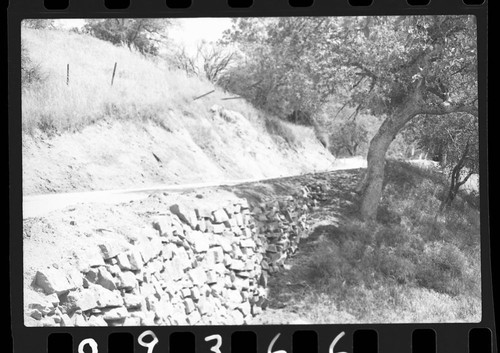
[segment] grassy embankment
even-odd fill
[[[100,121],[123,120],[139,122],[152,121],[167,129],[173,129],[183,123],[182,118],[206,116],[210,114],[210,108],[215,104],[223,105],[225,109],[239,112],[257,126],[275,136],[279,136],[291,145],[300,143],[304,129],[284,122],[276,118],[265,115],[243,100],[222,100],[227,94],[202,77],[188,77],[184,72],[171,68],[165,60],[157,57],[146,57],[135,51],[124,47],[118,47],[87,35],[55,30],[35,30],[23,28],[22,41],[30,60],[27,65],[36,70],[40,79],[26,86],[23,90],[22,109],[23,115],[22,124],[23,132],[31,134],[41,131],[48,134],[79,131],[85,127]],[[187,128],[194,139],[204,140],[211,134],[202,124],[190,124]],[[118,64],[113,86],[111,86],[112,73],[115,62]],[[215,92],[198,100],[193,99],[214,89]],[[67,85],[67,64],[69,64],[69,84]]]
[[[301,254],[291,262],[295,265],[277,280],[271,288],[272,298],[310,322],[321,323],[365,322],[374,323],[409,322],[478,322],[481,318],[481,286],[479,204],[477,199],[470,195],[462,194],[446,212],[438,214],[439,205],[446,189],[444,177],[438,173],[400,162],[393,162],[388,164],[384,194],[377,224],[365,224],[357,218],[357,200],[353,199],[352,207],[342,210],[343,219],[338,226],[325,226],[317,228],[301,248]]]

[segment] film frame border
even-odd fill
[[[317,332],[319,352],[327,352],[332,342],[340,333],[344,332],[343,344],[339,343],[339,349],[351,351],[354,332],[361,329],[375,330],[378,334],[378,348],[380,352],[411,352],[411,334],[416,329],[433,329],[436,334],[437,352],[453,351],[458,353],[467,351],[469,331],[476,328],[488,328],[492,335],[492,351],[497,353],[494,312],[489,215],[488,150],[487,60],[488,54],[487,30],[488,26],[488,0],[479,5],[467,5],[461,0],[432,0],[426,6],[411,6],[404,0],[374,0],[370,6],[351,6],[348,1],[317,0],[309,7],[292,7],[287,0],[274,1],[254,0],[252,6],[244,8],[230,8],[226,0],[192,1],[190,8],[169,9],[164,1],[146,0],[132,0],[126,9],[107,9],[103,0],[70,0],[67,8],[59,10],[46,10],[43,0],[11,0],[8,12],[8,52],[10,65],[8,77],[10,95],[9,113],[10,209],[10,259],[23,259],[22,233],[22,168],[20,64],[20,22],[26,18],[94,18],[111,17],[128,18],[155,17],[160,18],[225,17],[323,16],[388,15],[476,15],[477,22],[480,159],[481,255],[482,290],[482,319],[480,323],[437,324],[433,323],[401,324],[268,325],[264,326],[193,326],[98,328],[91,327],[45,328],[24,327],[22,313],[22,295],[13,295],[22,292],[23,270],[22,261],[11,261],[11,324],[16,352],[32,352],[43,351],[50,333],[70,333],[73,337],[73,346],[76,353],[77,343],[86,338],[94,338],[99,344],[99,351],[107,351],[108,334],[119,332],[131,333],[135,339],[135,347],[138,348],[137,338],[146,330],[153,330],[165,346],[170,334],[176,332],[194,332],[198,347],[204,337],[217,334],[222,336],[223,344],[221,352],[228,352],[232,332],[251,331],[257,335],[257,352],[265,352],[277,334],[281,334],[273,349],[291,352],[293,332],[311,330]],[[210,344],[205,351],[210,351]]]

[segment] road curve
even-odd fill
[[[264,178],[229,180],[218,180],[209,182],[177,185],[159,185],[141,188],[120,189],[116,190],[91,191],[49,194],[31,195],[23,196],[23,219],[42,216],[52,211],[65,208],[74,205],[82,203],[100,203],[115,204],[144,199],[153,192],[163,191],[174,192],[180,192],[193,190],[210,187],[235,185],[245,183],[262,181],[276,178],[276,176],[271,178]],[[338,159],[327,169],[316,172],[323,172],[361,168],[366,168],[366,160],[361,158],[346,158],[344,159]],[[291,177],[292,175],[278,177]]]

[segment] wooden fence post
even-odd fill
[[[67,65],[67,77],[66,84],[69,85],[70,69],[69,62]]]
[[[112,86],[113,86],[115,75],[117,66],[117,62],[115,62],[112,76],[111,85]]]

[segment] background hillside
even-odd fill
[[[328,169],[336,159],[321,144],[312,128],[288,123],[259,111],[242,99],[223,100],[232,96],[200,77],[189,77],[183,72],[170,68],[166,61],[144,55],[133,49],[113,45],[90,36],[61,30],[36,30],[24,28],[22,40],[25,58],[41,78],[23,87],[22,115],[23,139],[23,189],[25,194],[77,190],[124,188],[129,186],[212,181],[216,180],[272,177]],[[117,65],[113,86],[111,82],[115,61]],[[216,91],[195,101],[195,98],[213,90]],[[67,83],[67,67],[69,63],[69,83]]]

